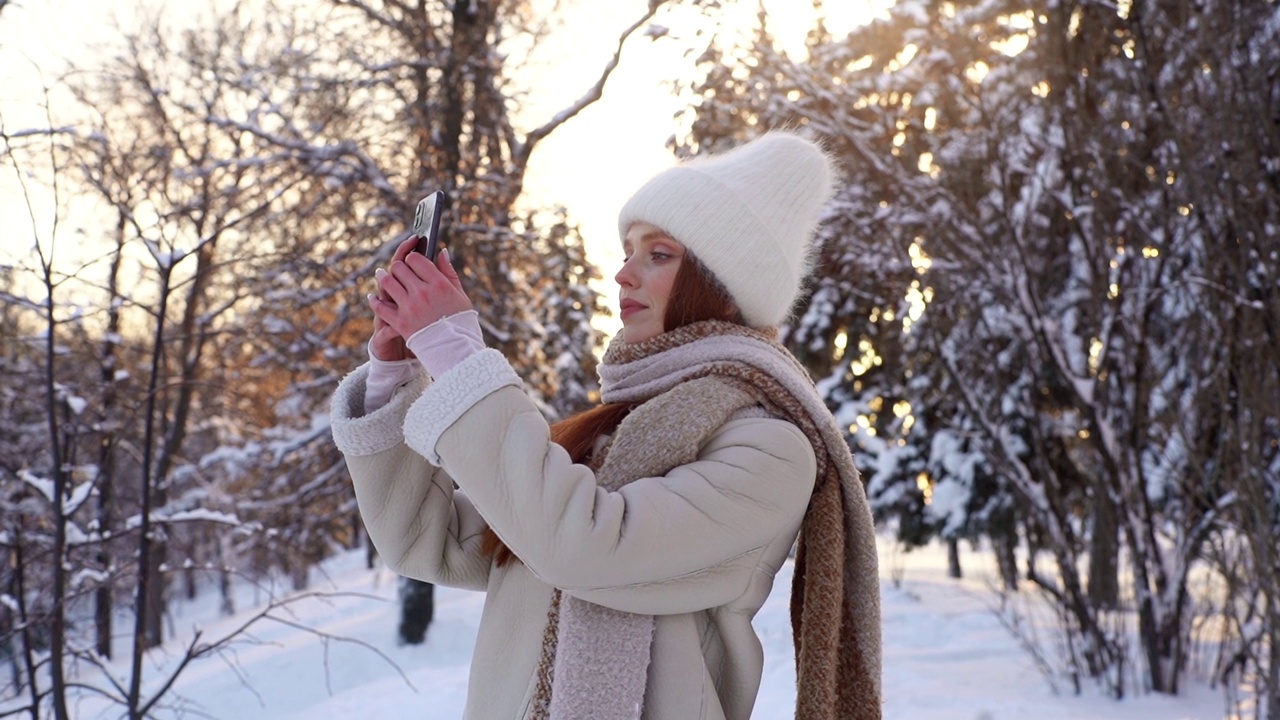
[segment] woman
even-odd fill
[[[776,131],[725,154],[680,164],[651,179],[625,204],[619,219],[626,260],[617,275],[623,328],[599,365],[604,405],[549,427],[505,359],[482,343],[477,317],[445,252],[434,264],[402,244],[370,301],[376,319],[369,363],[345,379],[334,396],[334,440],[346,456],[369,535],[388,565],[408,577],[487,592],[471,670],[466,718],[544,718],[747,719],[756,700],[762,669],[762,648],[751,624],[799,532],[792,601],[797,661],[798,718],[880,718],[880,658],[878,578],[870,514],[847,444],[802,367],[774,339],[810,270],[812,233],[833,183],[830,161],[814,143]]]

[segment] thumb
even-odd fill
[[[453,287],[461,291],[463,290],[460,278],[456,270],[452,265],[449,250],[446,248],[441,250],[437,258],[437,267]]]

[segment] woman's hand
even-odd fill
[[[414,358],[414,354],[408,350],[403,337],[380,316],[374,311],[374,329],[370,342],[370,351],[375,358],[385,361],[396,361]],[[400,261],[416,246],[417,239],[411,237],[402,243],[393,254],[392,263]],[[390,302],[390,296],[380,287],[377,295],[368,295],[371,307],[375,301]],[[380,268],[376,274],[380,281],[382,272]]]
[[[376,357],[384,360],[403,359],[413,356],[404,345],[404,340],[440,319],[473,308],[449,259],[447,249],[440,251],[435,264],[419,253],[411,252],[417,240],[411,238],[397,248],[389,272],[378,269],[379,296],[370,296],[369,301],[375,315],[375,333],[371,344]]]

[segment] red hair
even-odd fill
[[[669,331],[696,322],[710,320],[720,320],[745,324],[740,311],[725,288],[697,258],[686,252],[675,278],[664,319],[664,330]]]
[[[664,320],[664,330],[668,331],[696,322],[708,320],[721,320],[744,324],[741,313],[728,293],[701,262],[686,252],[675,277]],[[628,403],[606,403],[559,421],[551,426],[551,441],[565,449],[574,463],[588,463],[598,437],[613,432],[635,405]],[[482,551],[493,558],[500,567],[517,558],[491,528],[486,528],[482,540]]]

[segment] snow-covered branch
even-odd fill
[[[613,55],[602,71],[600,76],[592,87],[582,96],[567,107],[558,112],[544,124],[528,133],[516,153],[515,161],[516,167],[522,169],[527,167],[530,156],[536,144],[564,123],[601,98],[606,83],[619,64],[624,44],[637,29],[649,22],[668,0],[650,0],[649,7],[643,15],[621,33]]]

